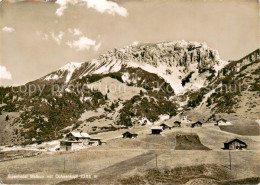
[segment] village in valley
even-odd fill
[[[158,134],[164,135],[164,133],[175,132],[174,130],[178,130],[179,134],[186,135],[195,135],[196,132],[192,134],[192,129],[199,127],[210,127],[227,125],[231,125],[231,123],[224,119],[220,118],[215,122],[207,123],[203,123],[200,121],[193,122],[186,117],[188,116],[183,116],[180,121],[177,120],[173,122],[169,122],[165,123],[163,122],[158,125],[154,125],[150,126],[150,130],[148,129],[144,132],[135,132],[128,130],[117,137],[117,139],[124,139],[126,138],[133,139],[138,137],[138,134],[155,135],[160,135]],[[54,150],[59,151],[70,151],[83,149],[91,146],[95,146],[102,145],[106,144],[107,140],[101,139],[103,138],[91,137],[87,132],[76,132],[74,131],[67,134],[66,135],[63,140],[60,141],[60,146]],[[232,150],[238,150],[247,149],[247,144],[239,138],[234,138],[227,141],[223,142],[223,149]],[[182,133],[181,130],[183,127],[187,129],[188,127],[192,128],[190,133]],[[215,141],[218,142],[220,141]]]
[[[256,176],[258,172],[254,171],[259,167],[256,163],[240,162],[252,157],[259,156],[259,137],[255,136],[237,135],[220,129],[219,127],[232,126],[232,122],[220,117],[205,121],[202,119],[191,118],[186,115],[179,115],[168,120],[162,121],[155,124],[143,126],[138,125],[123,129],[112,131],[90,134],[86,132],[77,130],[69,132],[60,140],[38,144],[29,145],[24,147],[17,147],[13,146],[1,148],[5,152],[16,152],[16,155],[10,156],[0,163],[4,170],[2,174],[8,174],[7,168],[15,172],[23,164],[34,165],[33,169],[39,174],[47,170],[46,174],[55,174],[72,175],[85,173],[98,176],[98,179],[83,179],[73,176],[66,178],[54,178],[44,179],[45,183],[75,183],[96,182],[100,183],[106,180],[116,179],[116,181],[129,182],[132,173],[143,174],[148,170],[153,168],[162,170],[164,169],[183,166],[195,166],[199,163],[211,171],[218,170],[227,175],[227,177],[219,180],[231,180],[228,178],[247,177],[250,173],[252,177]],[[43,179],[19,179],[19,182],[27,183],[34,182],[42,182]],[[23,154],[23,151],[34,152],[31,156],[25,154],[21,157],[17,153]],[[11,183],[18,182],[18,179],[10,178],[5,181]],[[32,173],[26,169],[24,173],[28,174]],[[247,173],[242,172],[241,169],[247,169]],[[44,166],[38,166],[44,161]],[[21,160],[21,164],[16,163]],[[54,168],[52,163],[56,163]],[[125,171],[119,170],[127,168]],[[107,175],[112,175],[109,179]],[[18,166],[11,166],[15,164]]]

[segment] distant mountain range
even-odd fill
[[[244,101],[254,102],[259,100],[260,87],[260,57],[259,50],[255,51],[238,61],[222,61],[217,51],[210,48],[204,43],[179,41],[150,44],[137,43],[124,48],[111,50],[95,59],[82,63],[70,63],[51,73],[39,79],[26,83],[27,87],[34,85],[44,87],[43,93],[38,88],[29,97],[29,92],[20,92],[18,87],[13,88],[9,87],[1,87],[0,91],[1,101],[1,114],[0,119],[1,125],[0,129],[1,135],[0,144],[28,144],[61,138],[63,134],[73,130],[83,130],[93,133],[119,129],[123,127],[129,127],[135,124],[145,125],[156,123],[183,113],[185,110],[206,109],[210,111],[209,120],[215,113],[230,113],[234,112],[243,115],[241,107],[249,109],[247,114],[255,115],[259,108],[252,103],[251,106]],[[224,91],[223,87],[239,86],[243,89],[236,92]],[[87,91],[76,91],[70,87],[77,84],[81,86],[87,85]],[[66,90],[53,94],[53,85],[61,86]],[[123,92],[113,91],[111,84],[115,87],[121,87],[128,90]],[[107,84],[107,90],[100,89],[100,84]],[[5,120],[8,114],[10,119]]]

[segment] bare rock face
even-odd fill
[[[228,63],[222,60],[221,60],[217,51],[210,48],[204,43],[180,41],[173,42],[167,42],[152,44],[134,44],[121,49],[116,49],[109,51],[105,54],[101,55],[96,59],[84,63],[80,65],[72,64],[66,67],[63,67],[57,71],[50,74],[42,78],[43,81],[47,81],[51,79],[55,81],[60,80],[65,82],[63,83],[69,83],[70,81],[74,81],[88,75],[113,73],[125,68],[140,68],[145,71],[156,74],[170,84],[176,93],[181,93],[191,89],[198,89],[207,85],[208,83],[207,77],[217,75],[219,70],[221,69]],[[190,82],[183,85],[182,81],[186,79],[189,74]]]

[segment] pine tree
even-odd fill
[[[9,120],[9,116],[7,115],[5,119],[6,119],[7,122]]]
[[[115,106],[113,102],[110,107],[112,111],[113,109],[114,111]]]
[[[207,101],[207,106],[210,106],[212,103],[211,98],[208,98]]]
[[[143,95],[143,91],[141,89],[140,91],[140,95],[142,96]]]
[[[106,93],[105,98],[105,100],[108,100],[108,97]]]

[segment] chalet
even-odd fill
[[[154,134],[160,134],[163,130],[164,129],[160,126],[155,126],[151,127],[151,133]]]
[[[69,141],[82,141],[89,140],[91,138],[89,134],[88,133],[80,132],[69,132],[71,133],[67,134],[65,138]]]
[[[160,125],[164,131],[166,129],[171,129],[173,127],[171,125],[164,123],[160,124]]]
[[[236,138],[229,141],[225,142],[224,143],[224,149],[229,150],[237,149],[241,150],[243,149],[247,149],[247,147],[248,145],[244,142]]]
[[[174,124],[175,127],[181,127],[181,122],[179,121],[175,121]]]
[[[228,122],[224,119],[222,118],[218,120],[217,121],[215,125],[216,126],[222,125],[226,125],[226,122]]]
[[[126,132],[122,134],[123,136],[123,138],[135,138],[139,135],[138,134],[129,132],[128,130],[127,132]]]
[[[63,151],[70,151],[79,149],[83,147],[84,146],[83,142],[77,141],[60,141],[60,150]]]
[[[182,120],[181,118],[181,123],[186,124],[188,124],[192,121],[189,120],[187,116],[183,116]]]
[[[191,126],[192,128],[197,127],[201,127],[203,123],[199,121],[196,122],[191,124]]]

